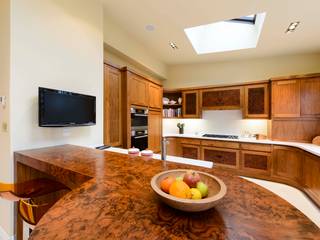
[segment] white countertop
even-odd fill
[[[164,137],[174,137],[189,138],[193,138],[207,140],[229,141],[238,142],[252,143],[263,144],[271,144],[276,145],[289,146],[299,148],[303,150],[318,156],[320,156],[320,146],[309,143],[290,142],[284,141],[263,140],[257,140],[254,138],[243,138],[239,137],[239,139],[226,139],[216,138],[202,137],[202,135],[190,134],[164,134],[163,138]]]
[[[213,167],[213,163],[208,161],[198,160],[191,159],[187,158],[171,156],[167,156],[167,160],[165,161],[172,162],[186,164],[196,166],[208,168],[212,168]],[[117,153],[128,154],[128,150],[126,149],[112,147],[104,150],[106,151],[115,152]],[[159,154],[153,154],[152,158],[155,159],[161,160],[161,155]]]

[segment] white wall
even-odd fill
[[[320,72],[320,54],[303,54],[299,55],[296,55],[247,60],[224,62],[208,63],[175,65],[168,67],[168,80],[164,82],[164,88],[172,88],[189,87],[222,84],[240,83],[253,81],[264,80],[274,77],[298,74],[313,73]]]
[[[141,65],[153,72],[161,78],[166,79],[167,77],[167,65],[160,60],[151,55],[144,47],[142,43],[139,42],[133,38],[126,32],[117,26],[114,22],[109,16],[105,9],[104,20],[104,42],[108,45],[120,52],[139,63]]]
[[[10,0],[1,0],[0,3],[0,72],[0,96],[6,96],[7,100],[7,104],[5,108],[0,105],[0,182],[13,182],[13,162],[11,157],[10,144],[10,133],[8,128],[7,130],[3,129],[3,124],[8,124],[9,129],[9,116],[10,104],[9,98],[10,84]],[[13,216],[13,204],[10,203],[4,200],[0,199],[0,238],[8,238],[8,235],[13,235],[13,226],[12,222],[7,218]]]
[[[68,143],[79,144],[102,144],[103,134],[103,119],[102,115],[103,103],[103,25],[102,7],[99,0],[90,1],[84,0],[30,0],[26,1],[12,0],[12,80],[11,92],[12,106],[11,123],[14,127],[12,130],[13,150],[31,148]],[[92,127],[60,128],[38,128],[38,115],[37,98],[39,86],[93,95],[97,97],[97,125]]]
[[[242,119],[242,111],[238,110],[226,110],[222,111],[203,111],[202,119],[163,119],[163,133],[166,134],[174,133],[178,133],[177,122],[185,123],[185,134],[201,134],[208,133],[221,134],[242,135],[245,131],[249,131],[252,134],[258,134],[256,133],[267,135],[268,129],[268,120],[254,120]]]

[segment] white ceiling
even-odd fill
[[[224,61],[293,54],[315,52],[320,52],[320,0],[219,0],[200,0],[196,1],[180,0],[102,0],[105,7],[104,13],[115,22],[118,26],[126,31],[136,40],[143,44],[150,53],[167,64],[172,65],[176,64],[219,61]],[[266,17],[257,48],[218,53],[214,53],[197,55],[184,32],[185,28],[197,26],[248,15],[261,12],[266,12]],[[290,23],[295,21],[300,21],[300,24],[295,32],[290,34],[284,34]],[[146,31],[145,26],[149,24],[155,25],[155,31],[151,32]],[[175,42],[179,48],[178,50],[172,50],[168,43]]]

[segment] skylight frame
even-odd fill
[[[256,22],[256,20],[257,14],[253,14],[253,17],[251,17],[252,15],[245,16],[237,18],[235,18],[228,21],[232,21],[242,23],[250,24],[254,25]]]

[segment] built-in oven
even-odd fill
[[[140,150],[144,150],[148,148],[148,109],[146,108],[142,108],[132,107],[131,110],[131,147],[139,148]]]

